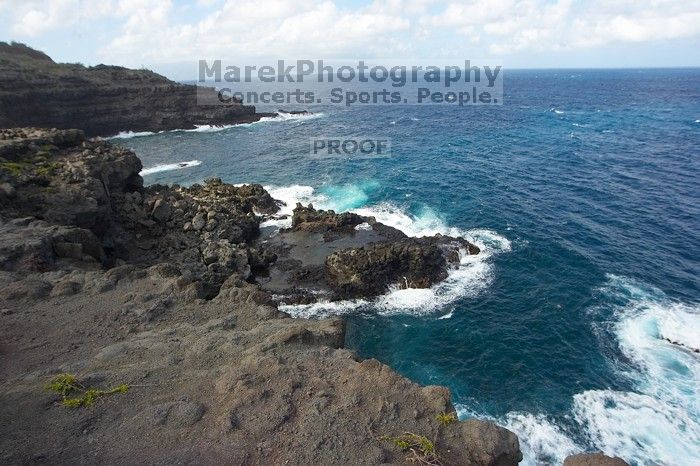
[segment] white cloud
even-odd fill
[[[302,57],[306,58],[393,57],[468,52],[472,55],[510,55],[519,53],[581,49],[620,43],[636,43],[700,37],[700,0],[523,0],[378,0],[361,7],[343,7],[341,0],[193,0],[192,5],[175,4],[170,0],[6,0],[0,3],[0,27],[5,23],[15,39],[35,38],[52,31],[68,31],[82,23],[102,19],[108,23],[103,35],[107,38],[98,44],[100,60],[128,65],[153,64],[208,58]]]
[[[119,35],[100,52],[105,60],[125,62],[139,58],[163,62],[192,60],[200,57],[211,58],[280,57],[361,56],[387,44],[401,45],[400,41],[395,41],[393,35],[408,30],[411,21],[398,15],[369,9],[342,10],[331,1],[318,1],[294,3],[281,0],[239,1],[228,1],[217,10],[200,21],[184,24],[172,16],[173,8],[169,3],[161,4],[157,13],[140,3],[130,6],[131,10]]]
[[[21,1],[9,0],[1,4],[0,13],[4,11],[9,12],[12,18],[11,32],[21,37],[35,37],[47,32],[72,26],[82,21],[88,21],[112,14],[112,0],[95,0],[91,1],[73,0],[53,0],[49,1],[35,0],[25,0]]]
[[[614,2],[603,0],[594,0],[586,2],[569,0],[495,0],[488,2],[467,0],[450,2],[439,14],[424,17],[420,19],[422,25],[432,27],[450,27],[465,37],[468,42],[488,44],[488,52],[503,55],[526,50],[532,51],[557,50],[601,46],[613,43],[656,41],[700,36],[700,0],[681,1],[665,0],[625,0]]]
[[[583,17],[572,20],[570,36],[571,45],[577,47],[589,47],[603,45],[613,42],[641,42],[657,40],[665,40],[696,36],[700,34],[700,2],[696,1],[680,2],[658,1],[646,1],[646,5],[640,4],[635,6],[636,11],[632,13],[616,8],[604,8],[604,4]]]

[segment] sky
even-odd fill
[[[700,0],[348,0],[0,0],[0,40],[22,42],[45,52],[59,62],[80,62],[90,66],[101,63],[153,69],[174,79],[195,79],[198,59],[217,59],[245,65],[272,59],[391,59],[408,65],[433,60],[462,62],[466,59],[488,60],[508,68],[591,68],[700,66]]]

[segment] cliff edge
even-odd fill
[[[234,101],[226,105],[198,105],[197,100],[197,86],[179,84],[149,70],[136,70],[115,66],[100,65],[89,67],[78,64],[56,63],[47,55],[22,44],[0,42],[0,128],[31,126],[68,129],[79,128],[89,136],[111,136],[123,131],[156,131],[193,128],[197,125],[222,125],[253,122],[268,114],[257,114],[254,106],[246,106]],[[205,88],[200,93],[213,95],[210,101],[216,101],[214,88]]]

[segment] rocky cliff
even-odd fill
[[[179,84],[149,70],[134,70],[116,66],[100,65],[88,68],[80,64],[57,64],[47,55],[23,45],[0,42],[0,128],[31,126],[63,128],[79,128],[89,135],[111,136],[123,131],[155,131],[193,128],[197,125],[222,125],[257,121],[266,114],[256,114],[255,107],[233,102],[227,105],[198,105],[196,86]],[[216,101],[215,90],[211,88],[199,94],[203,101]]]

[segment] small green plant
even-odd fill
[[[436,452],[434,443],[426,437],[415,433],[407,432],[398,437],[384,436],[380,437],[380,440],[388,441],[392,443],[401,450],[408,453],[406,460],[415,463],[432,466],[439,466],[442,464]]]
[[[5,171],[14,176],[17,177],[22,173],[25,167],[24,165],[18,163],[8,162],[0,163],[0,170]]]
[[[67,407],[91,407],[101,397],[118,393],[126,393],[130,387],[126,384],[122,384],[109,390],[89,389],[85,390],[82,396],[74,398],[63,398],[63,405]]]
[[[457,416],[453,413],[441,413],[436,416],[437,421],[443,426],[447,426],[457,421]]]
[[[73,408],[93,406],[98,399],[102,397],[118,393],[126,393],[129,389],[129,385],[122,384],[108,390],[102,390],[85,386],[80,383],[75,375],[63,373],[53,378],[49,383],[45,385],[45,389],[58,393],[62,396],[62,404],[67,407]],[[80,396],[69,397],[69,395],[80,393]]]
[[[53,175],[57,171],[61,164],[55,163],[48,163],[36,168],[35,173],[40,176],[49,177]]]
[[[70,393],[74,391],[82,389],[82,385],[79,384],[76,377],[71,374],[63,373],[65,374],[60,374],[53,378],[49,383],[45,385],[45,389],[50,390],[56,392],[60,394],[64,397]]]

